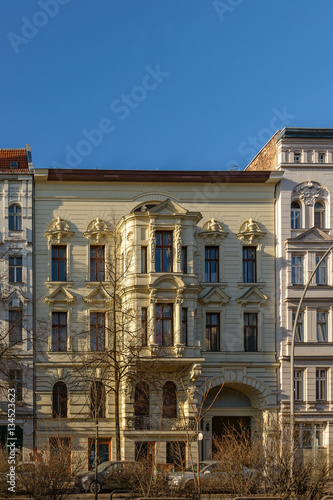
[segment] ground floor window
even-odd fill
[[[295,423],[295,429],[294,434],[295,444],[301,448],[305,448],[312,449],[314,445],[318,447],[324,447],[324,439],[325,423],[318,423],[316,424],[308,422],[303,422],[301,423]]]
[[[15,427],[15,436],[11,436],[16,438],[16,455],[20,455],[22,453],[23,445],[23,429],[17,425]],[[8,447],[7,449],[8,439],[8,429],[7,425],[2,426],[1,424],[0,427],[0,443],[1,449],[8,453]]]
[[[71,464],[71,439],[68,437],[51,437],[49,441],[50,449],[50,453],[52,461],[55,461],[67,466],[70,468]]]
[[[166,463],[174,465],[174,471],[180,471],[186,469],[186,447],[185,442],[179,442],[173,441],[166,443]]]
[[[154,463],[155,457],[155,442],[137,441],[139,442],[135,442],[135,461],[145,461],[151,465]]]
[[[98,464],[111,460],[111,438],[98,438]],[[88,438],[88,455],[89,459],[88,462],[88,466],[89,470],[93,468],[95,464],[95,438],[91,437],[93,438]]]

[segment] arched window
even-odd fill
[[[22,228],[22,211],[21,207],[17,204],[12,204],[9,208],[9,230],[14,231],[20,231]]]
[[[134,415],[138,417],[149,417],[149,385],[144,382],[142,383],[137,383],[135,387],[134,408]]]
[[[323,202],[319,201],[315,203],[314,212],[314,223],[315,227],[320,228],[324,228],[325,226],[325,206]]]
[[[162,418],[177,418],[177,392],[176,387],[174,383],[168,380],[163,387],[163,405]]]
[[[293,229],[297,229],[301,228],[301,207],[299,202],[297,201],[293,201],[291,204],[291,228]]]
[[[57,382],[53,387],[53,418],[67,418],[67,387],[65,383],[61,382]]]
[[[99,381],[95,381],[97,382],[92,383],[91,389],[90,402],[91,413],[91,417],[96,420],[98,418],[105,418],[105,389],[103,383]]]

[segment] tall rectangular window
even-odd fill
[[[16,282],[22,282],[22,256],[10,256],[9,259],[9,282],[13,283]]]
[[[9,343],[14,344],[22,341],[22,325],[23,313],[21,309],[11,309],[13,310],[9,310]]]
[[[304,319],[304,313],[305,312],[301,311],[298,318],[296,330],[295,341],[298,342],[303,342],[304,340],[304,329],[303,325]],[[294,325],[296,317],[296,310],[292,312],[292,323],[294,329]]]
[[[59,351],[67,351],[67,312],[52,312],[52,351],[56,352]]]
[[[157,344],[161,346],[168,347],[173,345],[173,304],[166,304],[156,304],[156,340]]]
[[[251,283],[256,282],[256,247],[250,247],[244,246],[243,249],[243,282]]]
[[[206,351],[215,352],[220,350],[220,313],[206,313]]]
[[[90,281],[100,281],[100,282],[105,280],[105,249],[104,245],[90,245]]]
[[[147,346],[148,344],[148,330],[147,315],[148,309],[145,307],[141,309],[141,317],[142,337],[142,346]]]
[[[219,247],[215,246],[205,246],[205,282],[213,283],[219,281]]]
[[[187,345],[187,334],[188,314],[188,309],[186,308],[182,308],[181,313],[181,337],[180,342],[185,345]]]
[[[147,246],[142,246],[141,249],[141,273],[147,273]]]
[[[294,396],[296,401],[303,401],[303,378],[304,370],[300,369],[295,369],[294,372]]]
[[[258,313],[244,313],[244,352],[256,352],[257,350],[258,323]]]
[[[172,235],[172,231],[156,231],[155,235],[156,239],[155,258],[155,268],[156,272],[172,272],[173,268],[173,253],[172,248],[173,242]]]
[[[188,272],[187,267],[187,248],[186,246],[182,246],[181,251],[181,271],[185,274]]]
[[[66,245],[52,245],[52,281],[66,281]]]
[[[22,382],[22,373],[23,373],[21,369],[10,369],[9,372],[9,387],[15,389],[15,394],[16,402],[20,402],[23,400],[22,387],[23,387]]]
[[[326,342],[328,339],[328,334],[327,330],[328,320],[327,322],[328,313],[325,311],[318,311],[317,314],[317,340],[320,342]]]
[[[105,312],[90,312],[90,351],[103,351],[105,346]]]
[[[327,370],[325,369],[317,369],[316,372],[316,400],[319,401],[326,401],[327,399]]]
[[[319,267],[316,272],[316,284],[319,285],[327,285],[327,258],[325,258],[321,263]],[[318,264],[322,257],[322,255],[320,254],[316,254],[316,265]]]
[[[303,255],[292,255],[291,260],[291,283],[294,284],[303,284]]]

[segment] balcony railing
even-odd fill
[[[179,430],[186,430],[186,429],[191,431],[195,429],[195,422],[194,418],[163,418],[153,417],[137,416],[127,418],[127,430]]]

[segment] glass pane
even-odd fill
[[[155,268],[156,272],[162,272],[162,249],[158,248],[156,248],[155,255]]]
[[[172,242],[172,233],[170,232],[163,232],[163,245],[166,245],[171,246]]]
[[[162,234],[161,232],[157,232],[155,233],[156,237],[155,235],[156,241],[156,245],[161,245],[162,243]]]

